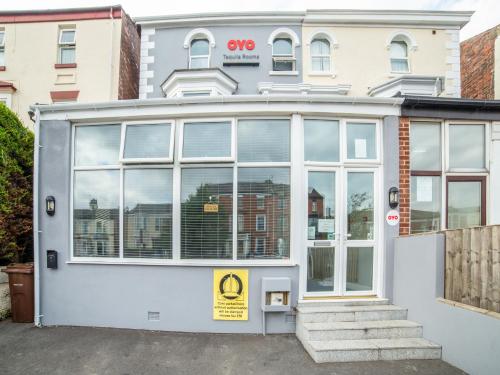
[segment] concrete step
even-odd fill
[[[398,306],[390,305],[373,305],[349,306],[328,305],[324,306],[298,306],[298,322],[303,323],[321,323],[328,322],[351,321],[363,321],[386,320],[405,320],[407,316],[407,310]]]
[[[364,361],[387,360],[428,359],[441,359],[441,347],[423,338],[402,338],[400,339],[378,339],[356,340],[309,341],[306,341],[304,346],[314,360],[319,363],[326,362],[341,362]]]
[[[314,341],[345,340],[377,339],[394,338],[417,338],[422,337],[422,326],[417,323],[405,320],[381,320],[379,321],[365,321],[343,322],[309,323],[302,323],[302,327],[296,327],[303,330],[301,334],[304,339]]]
[[[382,305],[387,305],[389,302],[389,300],[385,298],[365,298],[361,299],[345,299],[323,300],[319,301],[317,300],[303,300],[298,303],[298,307],[314,307],[337,306],[359,306]]]

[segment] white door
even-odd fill
[[[304,296],[313,297],[352,295],[375,295],[376,265],[376,255],[379,225],[377,221],[377,197],[376,193],[377,179],[377,170],[372,168],[331,168],[313,167],[306,170],[307,189],[306,236],[305,274],[302,275]]]

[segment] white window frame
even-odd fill
[[[206,69],[210,68],[211,64],[211,55],[212,49],[210,45],[210,41],[207,37],[199,36],[192,39],[191,38],[189,49],[189,69]],[[208,47],[208,55],[192,55],[191,50],[192,52],[192,45],[190,44],[197,40],[206,40]],[[193,58],[202,59],[207,59],[207,66],[202,68],[193,68],[192,66],[192,62]]]
[[[341,143],[340,148],[343,162],[347,164],[379,164],[381,161],[381,145],[380,147],[381,139],[381,121],[377,119],[368,119],[364,118],[360,119],[356,118],[348,118],[342,120],[341,125],[341,138],[340,136]],[[367,158],[365,159],[349,159],[348,156],[347,133],[348,124],[352,123],[369,124],[375,124],[375,145],[376,157],[372,159]]]
[[[267,230],[267,218],[265,214],[256,214],[255,219],[255,228],[256,232],[266,232]],[[259,220],[263,220],[263,229],[259,228]]]
[[[257,210],[261,210],[265,209],[265,195],[263,194],[257,194],[256,197],[256,208]],[[262,205],[260,204],[262,201]]]
[[[262,253],[265,254],[266,252],[266,237],[259,236],[261,237],[255,237],[255,243],[254,250],[257,254],[258,242],[262,242],[263,247],[262,245],[263,250]]]
[[[7,107],[11,109],[12,107],[12,94],[10,93],[0,92],[0,100],[4,102]]]
[[[311,74],[314,75],[319,75],[324,74],[328,75],[331,74],[332,70],[332,43],[328,37],[321,35],[315,35],[310,44],[310,54]],[[327,54],[321,55],[317,55],[313,54],[312,50],[313,48],[313,43],[322,40],[326,40],[329,44],[329,53]],[[316,58],[328,58],[328,70],[313,70],[313,59]]]
[[[76,30],[76,26],[68,27],[61,26],[59,29],[58,44],[58,63],[61,64],[72,64],[76,63]],[[62,60],[62,50],[64,49],[73,49],[75,52],[75,61],[71,63],[63,63]],[[74,38],[72,42],[63,42],[62,40],[62,36],[65,31],[73,31],[74,33]]]
[[[234,162],[236,157],[236,145],[237,141],[236,136],[236,122],[234,118],[227,117],[225,118],[205,118],[183,119],[180,123],[178,151],[178,160],[182,163],[195,163],[218,162]],[[184,135],[184,128],[185,124],[194,123],[219,123],[221,122],[229,122],[231,125],[231,155],[224,157],[183,157]]]
[[[444,136],[445,142],[445,152],[446,152],[444,160],[445,162],[445,173],[489,173],[489,156],[490,152],[489,147],[490,141],[490,127],[488,122],[482,121],[476,121],[472,120],[468,121],[464,120],[459,121],[449,120],[444,122],[444,128],[445,132]],[[461,125],[484,126],[484,168],[450,168],[450,126],[454,125]]]
[[[300,46],[300,40],[298,36],[292,29],[283,27],[285,28],[278,28],[272,32],[268,39],[268,43],[271,47],[271,52],[272,56],[271,63],[271,71],[269,71],[269,75],[298,75],[297,64],[296,51],[296,47]],[[276,55],[274,52],[274,41],[277,39],[290,39],[291,43],[292,53],[291,55]],[[274,71],[274,64],[275,58],[276,58],[282,61],[292,61],[293,65],[292,70],[288,71]]]
[[[132,164],[155,163],[173,163],[174,147],[175,125],[172,120],[160,120],[156,121],[152,120],[148,120],[146,121],[126,121],[122,123],[121,130],[120,151],[119,158],[119,162],[123,164]],[[126,158],[124,152],[125,154],[125,147],[127,126],[132,125],[159,125],[161,124],[166,124],[170,125],[170,135],[169,152],[168,157],[162,158]]]
[[[5,66],[5,38],[6,32],[5,34],[5,29],[1,28],[0,29],[0,34],[3,34],[3,36],[1,40],[0,41],[0,54],[4,55],[3,56],[4,62],[3,64],[0,64],[0,66]]]

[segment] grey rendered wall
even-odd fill
[[[300,74],[296,76],[270,76],[268,72],[272,70],[272,47],[268,45],[268,39],[273,30],[284,26],[268,26],[256,25],[254,26],[210,26],[204,27],[214,35],[216,46],[212,49],[211,66],[220,68],[238,82],[238,94],[257,94],[257,83],[262,82],[289,83],[297,83],[302,82],[302,58],[301,46],[296,47],[295,51],[296,61],[296,70]],[[157,28],[155,34],[149,38],[154,42],[154,48],[149,50],[149,55],[154,57],[154,62],[149,69],[154,71],[154,77],[148,79],[148,85],[153,85],[154,92],[148,94],[148,98],[165,96],[159,87],[174,69],[188,69],[189,50],[183,47],[185,37],[194,27],[184,28]],[[261,57],[259,67],[251,66],[243,66],[223,67],[223,54],[231,52],[227,49],[227,42],[232,39],[253,39],[255,43],[255,49],[247,53],[252,54],[257,54]],[[292,30],[301,38],[301,26],[285,26]]]
[[[391,187],[399,187],[399,117],[395,116],[386,116],[383,122],[383,130],[384,180],[383,184],[384,188],[381,193],[383,197],[384,205],[384,211],[381,216],[382,224],[384,226],[385,240],[385,278],[384,282],[385,288],[385,297],[390,299],[392,298],[393,282],[394,246],[394,240],[399,234],[399,225],[393,226],[388,225],[385,219],[385,213],[390,209],[388,201],[388,192]]]
[[[292,302],[296,305],[298,286],[298,267],[249,267],[249,320],[244,322],[212,321],[212,297],[213,267],[203,267],[108,265],[68,264],[70,239],[69,235],[70,195],[70,123],[63,121],[47,121],[41,123],[40,130],[40,183],[39,199],[43,203],[47,194],[56,197],[56,214],[52,217],[47,216],[43,211],[39,213],[40,227],[40,272],[42,325],[73,325],[180,331],[261,333],[260,289],[262,276],[290,277],[292,281]],[[291,316],[284,313],[267,313],[267,332],[272,333],[295,332],[295,325]],[[46,253],[48,249],[58,250],[59,268],[55,270],[46,269]],[[147,321],[147,311],[160,311],[160,321]]]
[[[443,349],[442,354],[444,360],[474,375],[500,375],[500,319],[485,315],[465,309],[451,306],[437,300],[444,293],[444,234],[430,234],[397,238],[395,242],[394,283],[394,303],[408,309],[408,319],[423,323],[424,331],[424,337],[442,345]]]

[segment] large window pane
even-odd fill
[[[232,210],[233,188],[233,168],[194,168],[182,170],[181,195],[181,259],[188,259],[198,258],[203,259],[232,259]]]
[[[231,157],[231,122],[215,122],[185,123],[183,130],[183,158],[210,158]]]
[[[310,247],[308,250],[307,279],[307,292],[332,292],[334,288],[335,251],[335,247],[330,247],[318,248]]]
[[[377,157],[376,152],[376,124],[372,123],[347,123],[347,159],[374,159]]]
[[[238,161],[243,162],[286,162],[290,161],[290,120],[271,120],[240,120],[238,123]]]
[[[238,229],[238,259],[263,258],[271,258],[280,259],[289,258],[290,188],[290,173],[288,168],[238,168],[238,215],[241,225]],[[265,221],[265,227],[256,224],[256,220]],[[259,200],[264,200],[263,209]]]
[[[451,169],[458,168],[464,168],[481,169],[485,167],[485,132],[484,125],[449,125],[449,165]]]
[[[172,169],[126,169],[124,173],[124,258],[172,258]]]
[[[121,125],[97,125],[95,126],[79,126],[75,128],[75,166],[93,166],[118,164],[120,144],[120,139]]]
[[[335,181],[335,172],[309,172],[308,177],[308,240],[335,240]]]
[[[346,288],[347,291],[371,291],[373,288],[373,247],[348,247],[347,251]]]
[[[439,124],[435,123],[412,123],[410,133],[410,165],[412,170],[441,171],[441,128]]]
[[[169,158],[170,147],[171,124],[148,124],[146,125],[127,125],[124,150],[124,158]]]
[[[196,39],[191,42],[191,56],[199,56],[208,55],[209,53],[209,41],[206,39]]]
[[[481,215],[482,213],[482,185],[480,181],[448,181],[448,229],[464,228],[482,225]]]
[[[369,172],[348,172],[348,188],[347,192],[348,206],[348,233],[350,240],[372,240],[374,237],[374,196],[373,192],[374,184],[373,173]]]
[[[305,149],[305,160],[308,161],[331,162],[339,162],[339,122],[330,120],[305,120],[304,125]]]
[[[278,38],[273,41],[273,55],[280,55],[291,56],[292,54],[292,43],[291,39],[285,38]]]
[[[119,182],[120,174],[118,170],[102,170],[100,171],[76,171],[74,177],[73,218],[73,240],[74,248],[73,252],[75,257],[119,257]]]
[[[423,232],[436,231],[440,229],[441,193],[441,176],[411,176],[411,233],[419,233]]]

